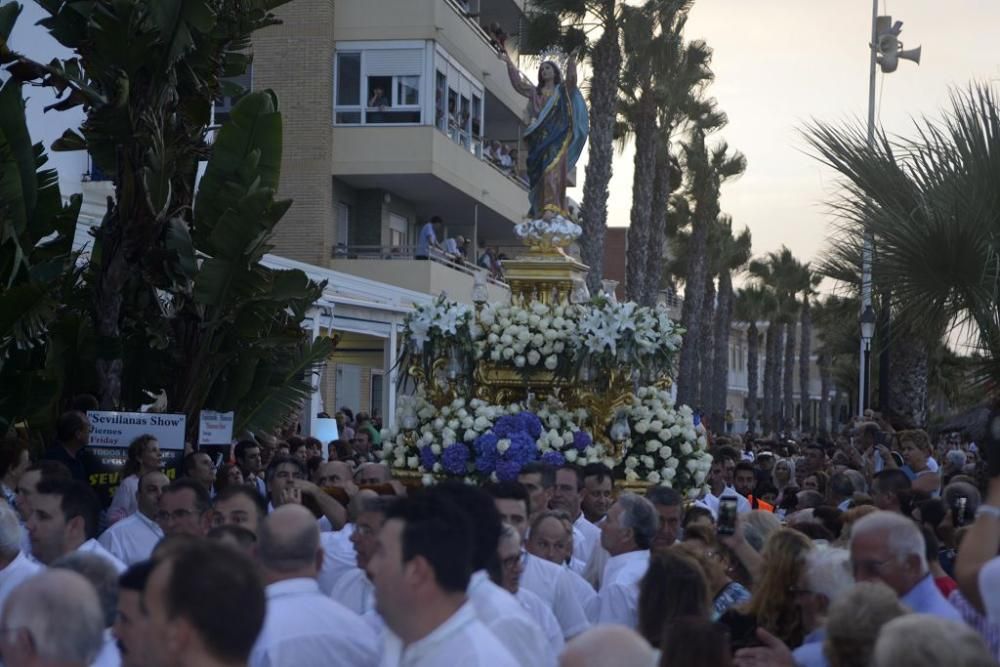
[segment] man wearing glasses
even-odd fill
[[[206,536],[211,518],[208,514],[210,507],[210,499],[204,487],[190,479],[182,479],[173,482],[164,489],[159,501],[159,509],[156,516],[157,521],[165,536],[180,534],[202,537]]]
[[[892,512],[880,511],[868,515],[857,521],[852,528],[850,542],[851,564],[856,581],[881,581],[897,592],[901,601],[916,613],[929,614],[950,620],[961,621],[960,613],[941,595],[927,566],[923,536],[917,525],[910,519]]]

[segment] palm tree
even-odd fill
[[[751,284],[738,291],[734,304],[734,315],[737,320],[747,324],[747,381],[748,385],[747,404],[747,429],[752,435],[756,430],[758,414],[757,395],[759,380],[759,338],[758,322],[765,320],[772,309],[772,293],[763,286]]]
[[[800,309],[799,386],[799,392],[801,408],[801,414],[800,431],[805,432],[810,432],[812,425],[810,421],[810,389],[811,348],[813,332],[812,324],[811,303],[816,294],[815,290],[823,277],[811,271],[809,262],[802,267],[801,288],[802,299]]]
[[[705,406],[711,416],[710,424],[717,425],[723,423],[726,407],[726,399],[728,391],[729,341],[734,307],[733,276],[744,271],[750,261],[752,240],[749,229],[745,228],[734,238],[732,231],[732,219],[728,216],[721,216],[717,223],[717,236],[714,246],[718,279],[718,284],[714,326],[714,356],[709,383],[712,387],[711,402]]]
[[[649,0],[642,6],[623,9],[623,42],[627,56],[622,76],[620,108],[623,116],[619,128],[619,141],[632,137],[636,148],[626,270],[626,296],[645,305],[654,304],[659,285],[654,277],[660,274],[654,259],[654,273],[649,273],[650,255],[661,251],[650,241],[660,239],[662,214],[669,192],[670,147],[673,134],[684,121],[686,113],[712,75],[708,66],[712,52],[701,42],[685,43],[683,33],[692,0]]]
[[[526,25],[524,47],[539,48],[559,43],[568,52],[581,47],[589,56],[591,75],[589,85],[589,124],[588,153],[580,215],[584,233],[580,240],[582,261],[590,267],[587,279],[589,290],[595,294],[600,290],[603,271],[603,249],[607,218],[607,202],[612,174],[614,133],[618,111],[617,102],[622,64],[621,29],[624,0],[539,0],[532,4],[535,11]]]
[[[692,228],[686,277],[685,298],[682,310],[682,326],[685,330],[678,374],[678,402],[689,402],[698,395],[693,391],[697,383],[699,351],[701,345],[704,298],[709,280],[707,254],[709,225],[718,217],[720,210],[719,198],[721,185],[727,180],[739,176],[746,169],[746,160],[740,152],[732,152],[724,141],[710,148],[706,145],[707,135],[726,124],[726,115],[717,109],[713,99],[700,104],[692,118],[692,129],[689,140],[683,145],[685,159],[687,186],[686,193],[693,205],[691,220]]]
[[[874,276],[875,286],[892,286],[891,307],[895,322],[892,342],[894,367],[889,410],[903,424],[921,424],[926,421],[928,354],[940,331],[957,325],[973,336],[984,354],[980,367],[984,376],[1000,377],[1000,267],[1000,200],[996,188],[996,166],[1000,153],[1000,104],[989,84],[976,84],[969,91],[952,93],[951,107],[942,121],[919,121],[916,137],[891,139],[879,131],[873,148],[868,149],[862,128],[812,124],[805,135],[821,160],[845,176],[844,192],[833,204],[841,219],[832,252],[846,262],[854,256],[867,229],[873,235],[878,253]],[[911,350],[900,349],[903,343],[917,343]],[[916,339],[906,336],[924,333]]]

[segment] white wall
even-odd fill
[[[33,86],[25,86],[23,93],[26,99],[26,110],[28,129],[34,143],[42,141],[50,159],[45,168],[55,168],[58,172],[61,192],[64,196],[81,192],[81,178],[89,166],[85,151],[65,152],[51,152],[51,143],[60,137],[66,129],[79,127],[84,119],[84,112],[78,107],[68,111],[55,111],[43,112],[44,107],[57,101],[54,92],[48,88]],[[49,36],[48,31],[35,23],[48,15],[32,0],[26,0],[22,2],[23,8],[11,37],[10,46],[13,50],[39,62],[47,63],[54,58],[67,59],[73,54]],[[0,4],[6,4],[6,0],[0,0]]]

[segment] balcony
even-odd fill
[[[442,292],[446,292],[450,299],[471,305],[477,274],[484,276],[488,302],[505,302],[510,300],[510,288],[503,282],[487,277],[482,269],[464,262],[456,263],[433,251],[429,259],[415,259],[413,247],[341,246],[334,249],[329,268],[356,276],[436,296]]]
[[[415,205],[417,215],[426,219],[433,215],[462,217],[469,226],[475,224],[480,238],[513,239],[512,226],[523,218],[528,208],[527,189],[524,183],[505,173],[434,127],[425,126],[367,126],[337,127],[333,135],[331,174],[354,188],[364,189],[381,189],[399,196]]]
[[[455,0],[338,0],[335,4],[334,41],[373,42],[392,40],[428,40],[440,44],[474,77],[485,82],[486,89],[514,114],[520,117],[525,109],[525,101],[510,85],[504,63],[499,58],[490,37],[479,22],[498,22],[511,34],[519,31],[520,16],[523,12],[524,0],[481,0],[479,13],[469,2],[468,14],[462,3]],[[504,25],[504,21],[511,21],[516,17],[519,25]]]

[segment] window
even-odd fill
[[[436,72],[435,93],[435,124],[442,132],[447,132],[448,127],[447,104],[447,75],[438,69]]]
[[[338,52],[336,56],[335,114],[334,119],[336,124],[418,124],[422,122],[421,73],[423,69],[424,49],[404,48],[385,48]]]
[[[436,124],[439,129],[447,134],[451,140],[481,157],[484,127],[483,117],[484,111],[484,96],[482,84],[473,78],[462,68],[439,46],[436,52],[436,63],[435,96],[436,114],[446,116],[446,120],[440,117],[436,119]],[[441,109],[445,104],[446,112],[442,114]]]
[[[382,409],[384,375],[382,370],[372,369],[371,373],[370,392],[370,410],[372,414],[381,413]]]
[[[336,122],[344,124],[356,124],[361,122],[360,102],[361,74],[361,53],[338,53],[336,72],[337,77],[336,94]],[[354,107],[348,110],[347,107]]]
[[[389,240],[391,248],[400,248],[406,245],[409,225],[407,218],[390,212],[389,223]]]
[[[474,150],[477,156],[482,157],[482,99],[473,92],[472,99],[471,126],[471,133]]]
[[[350,206],[342,202],[336,203],[336,242],[338,246],[345,246],[349,245]]]

